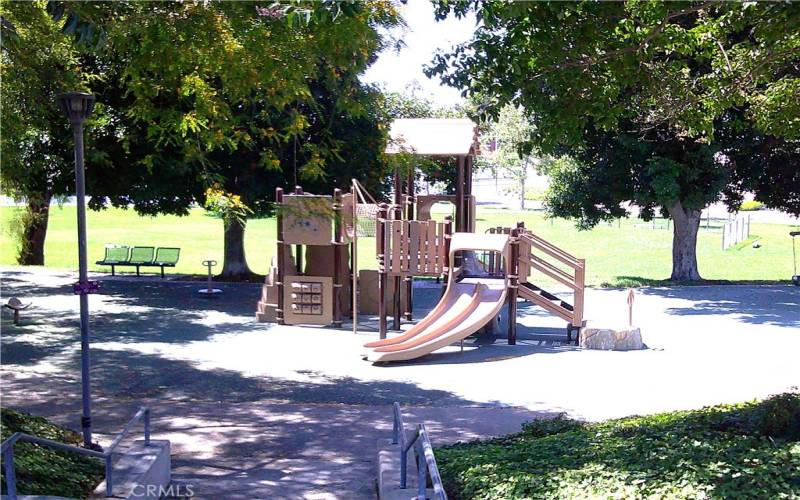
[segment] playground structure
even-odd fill
[[[355,333],[359,328],[359,311],[378,315],[378,340],[365,345],[372,350],[366,358],[377,362],[413,359],[461,340],[481,330],[495,332],[503,306],[507,306],[508,344],[516,344],[517,299],[528,300],[567,322],[567,341],[585,325],[583,317],[585,262],[541,238],[519,222],[515,228],[495,227],[483,233],[475,233],[475,198],[472,194],[472,168],[479,149],[475,125],[467,119],[395,120],[391,130],[392,142],[386,153],[456,158],[457,171],[454,195],[416,195],[414,189],[415,171],[394,170],[392,204],[378,204],[355,179],[348,194],[336,188],[332,196],[310,195],[297,186],[292,194],[276,189],[278,243],[276,255],[264,285],[256,316],[258,320],[295,325],[343,325],[343,313],[348,308]],[[402,320],[413,320],[413,277],[444,279],[444,294],[432,311],[406,332],[388,339],[388,318],[392,317],[392,329],[399,332]],[[378,271],[358,270],[358,238],[375,236]],[[431,206],[442,201],[454,204],[454,216],[441,221],[431,219]],[[544,277],[572,291],[571,302],[543,289],[539,277]]]

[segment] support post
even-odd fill
[[[451,241],[453,230],[453,221],[451,216],[446,216],[444,223],[444,263],[445,269],[444,277],[445,275],[444,283],[445,287],[447,286],[450,272],[450,268],[452,264],[450,261],[450,255]]]
[[[298,273],[303,275],[303,263],[304,259],[303,252],[303,245],[298,243],[295,247],[295,261]],[[300,195],[305,194],[301,186],[295,186],[294,191],[294,195]]]
[[[465,158],[465,171],[464,176],[465,180],[464,193],[464,214],[465,219],[464,226],[466,232],[475,232],[475,223],[472,212],[471,207],[472,183],[474,158],[471,154]]]
[[[113,473],[113,453],[108,453],[105,458],[105,470],[106,492],[106,497],[113,497],[113,482],[114,478]]]
[[[418,474],[417,483],[417,490],[418,494],[416,499],[427,500],[426,492],[427,488],[427,466],[425,454],[423,436],[419,435],[415,446],[417,455],[417,470]],[[422,431],[424,424],[420,424],[420,431]]]
[[[282,206],[283,202],[283,189],[279,187],[276,190],[276,203],[277,207],[276,214],[277,236],[276,250],[277,260],[277,273],[276,282],[278,293],[278,299],[276,311],[276,323],[280,325],[284,325],[284,278],[285,272],[284,268],[285,256],[285,250],[284,239]]]
[[[576,345],[579,341],[580,331],[583,326],[584,296],[585,294],[585,259],[578,259],[579,264],[575,269],[574,274],[576,287],[573,294],[573,320],[568,331],[568,343],[571,343],[571,334],[572,330],[576,330]]]
[[[358,213],[357,209],[358,203],[358,197],[355,178],[353,179],[351,188],[352,200],[352,218],[353,234],[351,246],[351,283],[352,289],[351,306],[353,326],[353,333],[358,334],[358,260],[357,256],[358,248]]]
[[[342,235],[342,194],[340,188],[335,188],[333,197],[334,235],[333,247],[334,245],[334,267],[333,290],[333,326],[340,329],[342,325],[341,312],[341,306],[342,300],[341,293],[342,289],[341,270],[341,254],[343,246]]]
[[[414,186],[414,177],[412,173],[409,173],[406,185],[407,220],[411,221],[414,220],[414,208],[416,200]],[[406,308],[404,316],[407,321],[411,321],[413,318],[412,314],[413,310],[413,277],[410,273],[405,279],[406,291]]]
[[[464,211],[465,203],[464,191],[465,183],[465,156],[458,156],[457,161],[456,197],[456,205],[455,232],[465,232],[465,227],[464,223],[465,219]]]
[[[379,336],[381,340],[387,338],[386,309],[386,291],[387,279],[386,246],[386,220],[388,213],[387,205],[382,203],[379,207],[376,232],[378,276],[378,305],[379,327]]]
[[[14,445],[10,445],[3,452],[3,457],[8,497],[12,499],[17,499],[16,477],[15,475],[14,452]]]
[[[398,275],[394,277],[394,286],[393,309],[393,330],[400,330],[401,311],[402,299],[402,277]]]
[[[516,345],[516,329],[517,309],[518,279],[519,245],[518,237],[519,233],[519,229],[514,229],[511,233],[510,261],[507,266],[508,280],[508,331],[508,345]]]
[[[403,201],[402,182],[401,173],[399,167],[396,167],[393,181],[394,199],[393,220],[403,220],[405,213]],[[393,330],[400,330],[401,298],[402,276],[393,276],[394,294],[392,298]],[[393,245],[401,243],[393,241]]]

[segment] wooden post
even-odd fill
[[[406,201],[407,205],[406,210],[407,216],[407,220],[411,221],[414,220],[414,206],[415,200],[414,181],[414,177],[412,173],[409,173],[407,180],[406,192],[407,194]],[[407,321],[412,321],[413,301],[413,277],[410,272],[409,275],[405,277],[406,293],[406,308],[404,316]]]
[[[475,221],[473,220],[471,208],[472,183],[473,165],[473,156],[471,155],[465,158],[464,162],[465,166],[464,181],[465,184],[464,189],[464,209],[463,207],[464,215],[464,231],[469,232],[475,232]]]
[[[403,220],[404,210],[401,173],[399,167],[396,167],[393,181],[394,195],[394,205],[393,216],[394,220]],[[393,277],[394,290],[394,294],[392,298],[393,322],[393,330],[400,330],[401,300],[401,296],[402,278],[399,274]],[[392,235],[392,245],[397,245],[402,243],[399,241],[394,241],[394,235]]]
[[[573,327],[580,329],[583,325],[584,300],[585,286],[585,259],[577,259],[579,264],[575,269],[575,282],[576,288],[573,295]]]
[[[304,274],[303,269],[303,263],[304,259],[303,252],[303,245],[297,244],[295,247],[296,262],[297,272],[300,274]],[[304,194],[303,190],[301,186],[295,186],[294,191],[294,195],[300,195]]]
[[[283,189],[279,187],[276,190],[276,202],[277,212],[276,216],[277,232],[277,245],[276,249],[277,259],[277,276],[276,280],[278,299],[276,311],[276,324],[284,325],[284,278],[285,272],[284,268],[285,254],[285,248],[284,243],[282,206],[283,202]]]
[[[444,225],[444,272],[445,279],[444,280],[445,287],[447,284],[451,265],[450,258],[450,253],[451,241],[453,230],[453,221],[451,216],[447,216],[446,215]]]
[[[458,156],[457,161],[456,197],[456,205],[455,232],[465,232],[464,218],[465,196],[464,198],[465,172],[465,156]]]
[[[377,223],[376,234],[378,274],[378,304],[379,326],[379,333],[380,339],[385,339],[387,335],[386,312],[386,300],[387,270],[386,253],[388,249],[386,247],[386,220],[388,213],[387,204],[380,204],[379,209]]]
[[[508,345],[516,345],[516,330],[517,308],[518,280],[519,242],[518,237],[519,233],[519,229],[514,229],[511,233],[510,261],[507,267],[508,291],[507,295],[508,305]]]
[[[333,300],[333,326],[340,329],[342,325],[341,312],[341,305],[342,299],[341,295],[342,287],[341,276],[342,272],[341,265],[341,252],[343,247],[342,236],[342,194],[340,189],[336,188],[333,195],[334,236],[334,255]]]

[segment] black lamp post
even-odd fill
[[[88,282],[87,269],[87,249],[86,226],[83,129],[84,123],[93,110],[95,99],[92,94],[77,92],[68,92],[57,96],[58,105],[71,124],[73,129],[75,148],[75,168],[78,238],[79,268],[79,281],[74,287],[74,293],[80,296],[81,359],[82,393],[82,412],[81,425],[83,434],[84,446],[88,448],[97,447],[92,443],[91,422],[91,392],[89,346],[89,326],[88,295],[97,289],[97,282]]]

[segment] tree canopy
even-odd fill
[[[193,202],[204,202],[208,187],[220,188],[227,195],[236,195],[257,214],[270,210],[269,201],[276,185],[301,182],[326,190],[346,183],[343,178],[358,174],[368,185],[382,174],[374,163],[383,149],[386,134],[379,129],[376,92],[360,84],[357,78],[388,42],[380,30],[401,22],[393,4],[387,0],[373,0],[366,2],[283,2],[264,7],[244,2],[36,2],[25,5],[6,4],[12,15],[4,15],[4,23],[23,31],[41,29],[38,24],[48,25],[75,60],[65,78],[53,78],[49,83],[60,90],[73,87],[72,80],[84,81],[83,89],[96,93],[98,102],[87,136],[87,183],[93,209],[109,204],[134,208],[142,214],[184,213]],[[41,86],[35,83],[28,88],[33,113],[57,113],[52,99],[39,99],[36,93]],[[3,51],[10,68],[22,68],[27,64],[23,56]],[[28,109],[20,109],[20,135],[29,121]],[[42,53],[49,53],[53,43],[45,38],[38,43]],[[36,12],[36,16],[17,14],[28,11]],[[67,172],[72,163],[64,161]]]
[[[579,162],[559,161],[551,170],[554,185],[548,200],[552,214],[577,218],[583,227],[628,213],[621,204],[628,201],[642,207],[645,218],[662,209],[675,220],[672,279],[699,279],[695,251],[700,209],[722,198],[733,208],[745,189],[754,189],[769,205],[798,213],[797,196],[800,172],[779,162],[797,149],[800,121],[800,10],[790,3],[653,2],[546,2],[444,1],[436,5],[438,18],[475,10],[479,23],[472,39],[449,53],[438,54],[428,72],[469,95],[480,96],[482,114],[495,118],[506,104],[524,107],[535,125],[523,150],[539,147],[547,154],[571,154]]]
[[[44,264],[43,248],[47,225],[48,210],[52,198],[66,195],[74,190],[73,152],[72,139],[68,123],[56,106],[56,95],[66,88],[86,89],[91,76],[82,67],[79,55],[69,37],[62,33],[61,26],[46,13],[42,2],[4,2],[0,5],[2,49],[0,56],[3,78],[0,88],[0,105],[3,111],[0,118],[0,151],[0,174],[3,192],[12,197],[26,200],[27,206],[21,218],[19,260],[21,264]]]

